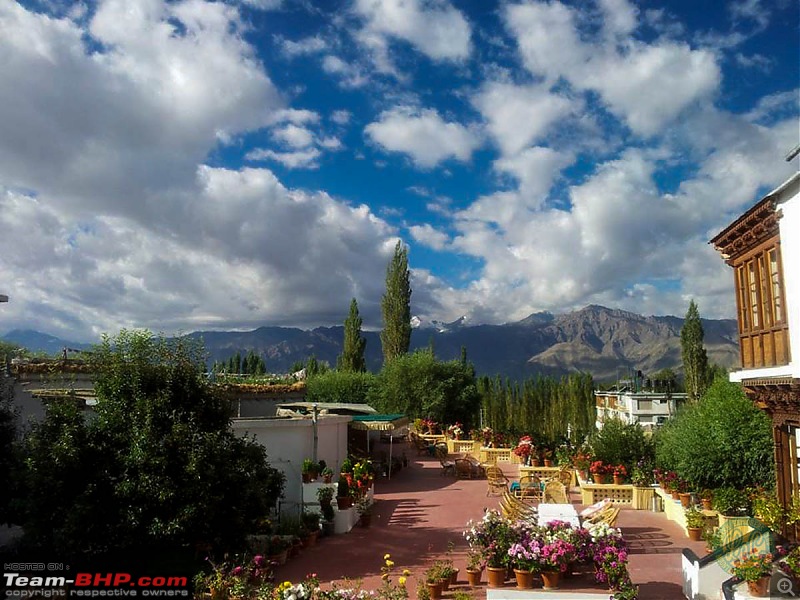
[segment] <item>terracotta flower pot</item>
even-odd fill
[[[518,589],[533,589],[534,576],[533,572],[515,569],[514,568],[514,572]]]
[[[673,500],[680,500],[680,492],[679,492],[676,490],[672,491],[670,491],[671,496]]]
[[[543,585],[544,589],[549,590],[553,590],[558,589],[560,578],[560,571],[543,571],[541,575],[542,575]]]
[[[703,528],[687,528],[688,536],[691,541],[700,541],[702,538],[702,534]]]
[[[507,574],[507,567],[487,567],[487,573],[488,587],[493,588],[499,588],[504,586]]]
[[[551,467],[553,466],[552,461],[551,459],[544,459],[544,467]]]
[[[710,499],[703,499],[701,500],[704,511],[705,510],[712,510],[713,508],[713,501]]]
[[[467,582],[470,587],[477,587],[480,585],[482,576],[482,570],[476,569],[466,569],[467,577]]]
[[[443,591],[441,582],[428,582],[426,583],[431,600],[439,600],[442,596]]]
[[[624,476],[618,475],[613,475],[613,483],[616,485],[622,485],[624,482]]]
[[[769,576],[765,576],[756,581],[748,581],[747,584],[748,590],[751,596],[758,597],[769,597],[769,588],[770,578]]]
[[[603,474],[593,473],[592,476],[593,480],[595,484],[603,484],[605,480],[605,476]]]
[[[540,466],[540,462],[538,458],[531,458],[529,462],[530,466],[536,467]]]
[[[679,496],[680,501],[683,508],[689,508],[691,505],[691,493],[680,493]]]
[[[454,569],[454,570],[451,575],[449,581],[450,585],[456,585],[458,581],[459,569]]]

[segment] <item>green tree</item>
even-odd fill
[[[0,495],[0,524],[12,522],[11,507],[10,501],[12,494],[7,493],[13,488],[13,474],[17,465],[16,460],[17,456],[14,450],[17,428],[17,414],[12,405],[13,395],[13,380],[5,376],[5,367],[0,354],[0,489],[7,492]]]
[[[357,403],[362,404],[368,403],[371,392],[377,381],[375,374],[367,372],[349,372],[330,370],[321,374],[316,375],[308,379],[306,383],[306,401],[311,402]]]
[[[122,332],[114,338],[106,338],[93,354],[97,402],[95,419],[86,420],[70,401],[52,403],[43,422],[28,435],[24,444],[24,484],[18,497],[27,544],[66,556],[106,554],[112,550],[139,554],[155,548],[194,548],[198,544],[210,544],[218,551],[238,546],[259,518],[266,516],[282,492],[284,476],[268,464],[263,446],[234,434],[230,427],[230,406],[215,394],[202,375],[202,349],[184,339],[168,340],[143,332]]]
[[[674,470],[691,484],[694,490],[730,486],[740,489],[752,486],[771,486],[774,482],[772,429],[770,419],[745,396],[740,386],[719,377],[709,388],[700,401],[683,409],[674,420],[668,422],[656,434],[656,459],[660,466]]]
[[[380,334],[385,365],[397,357],[407,353],[410,345],[411,331],[411,323],[410,300],[412,292],[410,284],[407,249],[398,241],[392,258],[387,267],[386,282],[386,291],[382,299],[381,306],[384,327]]]
[[[473,367],[458,360],[444,362],[438,360],[427,350],[419,350],[413,353],[399,356],[384,366],[379,375],[377,384],[372,391],[370,403],[382,412],[405,414],[411,418],[429,417],[441,423],[461,422],[468,429],[478,424],[480,401]]]
[[[362,320],[360,316],[356,299],[352,298],[350,306],[350,312],[344,323],[344,329],[343,350],[337,361],[337,369],[344,372],[362,372],[366,371],[365,353],[366,339],[362,337],[361,332]]]
[[[708,361],[706,351],[703,344],[704,338],[704,332],[697,306],[693,300],[691,300],[680,335],[681,345],[681,353],[684,370],[685,389],[690,402],[696,402],[703,394],[708,384]]]

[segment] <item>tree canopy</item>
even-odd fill
[[[106,337],[94,353],[97,403],[95,417],[87,420],[71,401],[55,402],[49,405],[45,419],[29,433],[24,443],[24,484],[18,501],[27,543],[34,547],[46,547],[64,557],[157,547],[193,547],[200,542],[222,550],[235,546],[272,507],[283,490],[283,475],[268,464],[263,446],[232,433],[228,404],[216,396],[202,375],[201,349],[184,339],[166,340],[144,332],[124,331],[114,338]]]

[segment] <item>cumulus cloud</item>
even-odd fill
[[[575,108],[569,99],[551,92],[543,85],[520,86],[508,83],[492,82],[486,84],[471,100],[487,121],[487,128],[503,153],[507,155],[516,153],[535,142],[539,141],[558,120],[567,116]]]
[[[354,11],[366,21],[360,38],[373,48],[385,48],[388,44],[388,38],[398,39],[409,43],[434,61],[445,61],[464,60],[469,55],[471,30],[470,26],[462,14],[446,0],[355,0]]]
[[[418,110],[412,107],[401,106],[382,113],[378,121],[368,124],[364,132],[376,143],[386,150],[394,152],[399,152],[409,155],[417,166],[430,168],[449,158],[453,158],[463,162],[468,161],[474,149],[480,145],[480,138],[468,128],[457,123],[444,121],[436,110],[428,109]]]
[[[683,43],[660,39],[650,43],[639,42],[628,35],[622,45],[616,37],[630,33],[636,28],[636,12],[626,0],[603,1],[604,29],[612,39],[584,39],[575,9],[555,0],[548,3],[509,4],[505,12],[506,25],[515,37],[523,63],[530,72],[552,82],[564,77],[576,89],[596,91],[612,113],[624,120],[633,132],[643,136],[651,136],[660,132],[683,111],[695,103],[710,99],[718,88],[721,76],[716,56],[708,50],[694,49]]]
[[[449,236],[445,233],[436,229],[429,224],[417,225],[409,227],[409,231],[414,240],[419,242],[424,245],[437,250],[441,250],[445,249],[449,241]]]

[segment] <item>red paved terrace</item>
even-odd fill
[[[432,458],[410,458],[416,453],[410,449],[405,451],[411,462],[390,480],[377,479],[375,485],[376,502],[371,528],[356,527],[350,533],[324,538],[277,570],[276,581],[298,581],[309,573],[317,573],[324,587],[332,581],[362,580],[366,590],[379,587],[384,554],[391,554],[397,574],[405,567],[411,571],[407,586],[411,598],[415,598],[416,589],[425,569],[435,560],[445,558],[449,542],[454,542],[453,561],[459,570],[459,584],[444,594],[446,599],[456,589],[470,591],[476,597],[485,597],[486,577],[484,572],[482,587],[472,590],[467,587],[465,575],[467,546],[462,534],[468,520],[481,518],[484,509],[498,507],[499,497],[486,497],[487,484],[484,479],[455,479],[452,475],[442,476],[440,462]],[[681,600],[681,553],[684,547],[690,547],[699,555],[704,554],[705,542],[691,542],[680,528],[660,513],[622,509],[617,523],[630,547],[630,570],[633,581],[640,586],[640,600]],[[588,591],[605,592],[602,584],[593,584],[593,576],[586,572],[569,585]],[[517,476],[515,465],[499,464],[511,479]],[[580,511],[580,495],[574,490],[570,498]]]

